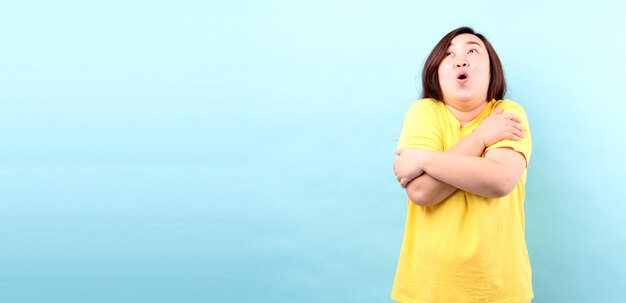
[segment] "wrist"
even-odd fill
[[[473,142],[483,150],[487,147],[486,144],[480,135],[477,131],[474,131],[468,135]]]
[[[427,172],[429,168],[432,164],[432,160],[434,156],[435,156],[437,152],[428,150],[424,150],[423,149],[422,154],[419,158],[419,165],[425,173],[426,172]]]

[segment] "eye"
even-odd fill
[[[447,52],[446,55],[446,57],[450,57],[454,54],[451,52]]]
[[[479,52],[475,49],[470,49],[467,54],[476,53],[477,53]]]

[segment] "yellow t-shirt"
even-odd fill
[[[526,170],[510,195],[494,199],[485,198],[459,189],[441,203],[427,207],[420,207],[409,200],[404,236],[391,298],[399,302],[442,302],[446,303],[479,302],[517,303],[526,302],[533,298],[530,264],[524,237],[524,204]],[[511,148],[523,154],[528,162],[531,154],[532,145],[527,117],[523,108],[511,100],[491,100],[476,118],[463,127],[443,103],[430,98],[416,101],[407,112],[397,147],[411,147],[440,151],[448,150],[465,136],[471,133],[486,117],[499,108],[503,108],[505,113],[513,113],[522,119],[522,125],[525,129],[525,136],[521,141],[504,140],[488,147],[487,150],[504,147]]]

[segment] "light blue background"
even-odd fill
[[[533,267],[535,302],[619,302],[624,300],[626,235],[624,136],[626,37],[623,21],[626,5],[619,1],[554,2],[448,1],[366,1],[222,1],[17,1],[0,3],[0,257],[0,302],[388,302],[401,243],[406,206],[405,194],[395,182],[391,168],[395,145],[405,111],[417,97],[416,78],[429,51],[444,34],[458,26],[470,25],[490,39],[504,64],[509,86],[509,97],[526,107],[533,133],[534,149],[528,176],[526,208],[527,240]]]

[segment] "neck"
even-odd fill
[[[483,109],[487,104],[487,100],[480,102],[445,102],[446,106],[452,113],[461,124],[463,126],[478,116]]]

